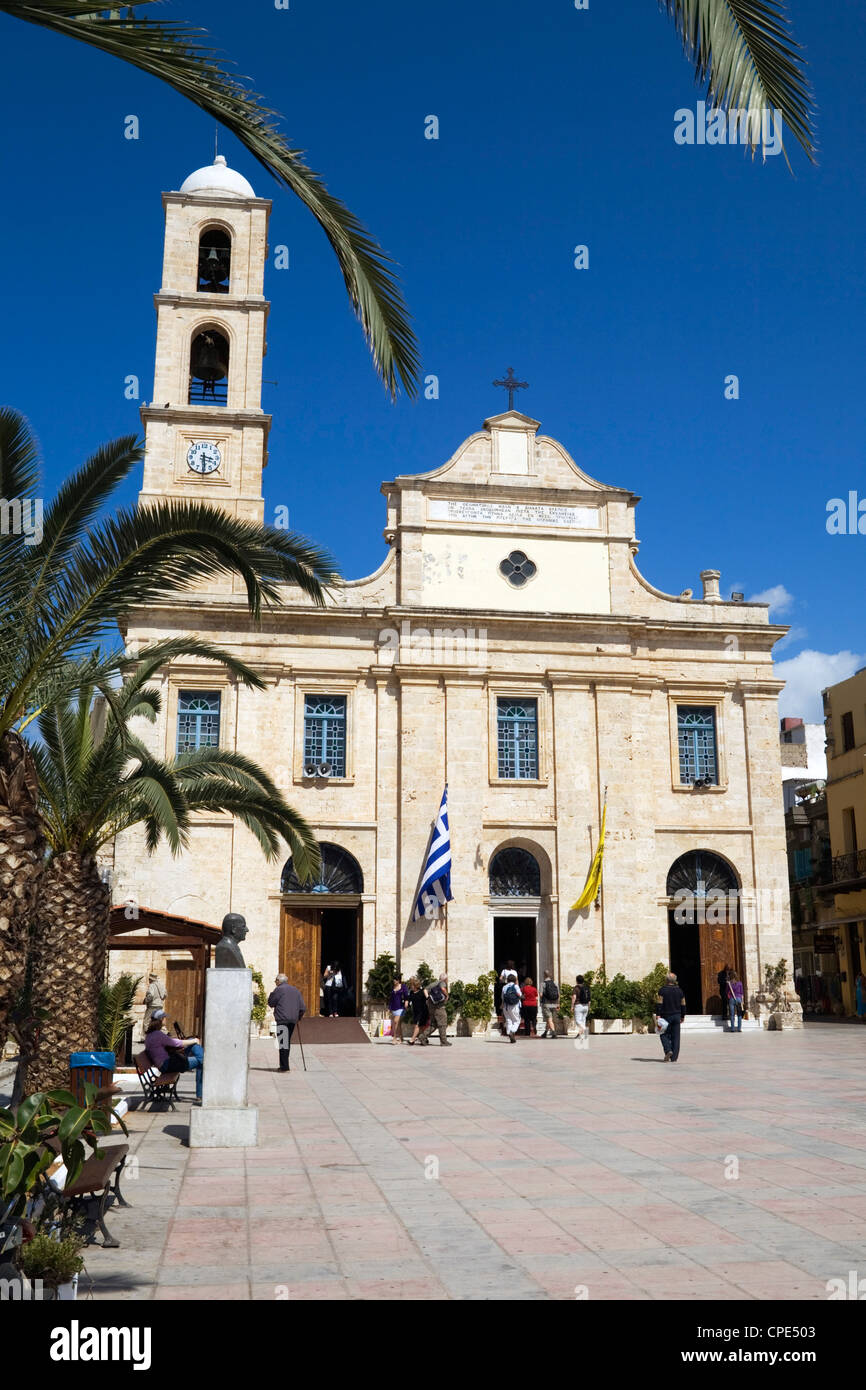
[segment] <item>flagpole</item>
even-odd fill
[[[602,965],[607,976],[606,966],[605,914],[604,901],[604,874],[602,871],[599,893],[596,900],[600,907],[601,917],[601,939]],[[602,810],[602,816],[606,807],[607,787],[606,783],[604,787]]]

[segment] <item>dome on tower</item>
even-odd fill
[[[228,167],[224,156],[217,155],[212,165],[197,169],[187,177],[181,186],[180,192],[188,194],[205,194],[214,193],[245,198],[252,198],[256,196],[252,187],[246,178],[236,171]]]

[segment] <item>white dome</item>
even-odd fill
[[[217,155],[212,165],[199,168],[189,175],[181,186],[180,192],[188,194],[193,193],[199,194],[215,193],[246,198],[252,198],[256,196],[251,185],[241,174],[227,166],[225,156]]]

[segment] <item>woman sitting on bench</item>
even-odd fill
[[[144,1041],[144,1048],[150,1060],[160,1073],[166,1073],[196,1070],[196,1098],[200,1104],[202,1096],[203,1051],[199,1037],[180,1039],[169,1036],[165,1029],[166,1011],[158,1009],[152,1015]]]

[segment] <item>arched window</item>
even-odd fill
[[[225,336],[213,327],[200,331],[193,339],[190,352],[190,372],[188,404],[209,404],[223,406],[227,404],[227,382],[229,366],[229,345]]]
[[[199,242],[197,288],[197,292],[227,294],[229,290],[231,262],[231,238],[228,233],[219,228],[207,228],[202,232]]]
[[[358,895],[363,892],[363,875],[357,860],[347,851],[336,845],[328,842],[321,842],[319,846],[321,858],[320,868],[315,880],[301,883],[294,871],[293,862],[289,857],[283,869],[281,879],[281,893],[297,893],[346,894]]]
[[[671,897],[685,892],[699,899],[714,894],[735,892],[738,888],[737,878],[729,864],[714,853],[704,850],[694,850],[678,858],[670,868],[667,879],[667,894]]]
[[[531,853],[519,847],[508,847],[495,854],[489,864],[489,892],[491,897],[509,898],[518,897],[539,897],[541,892],[541,880],[539,863]]]

